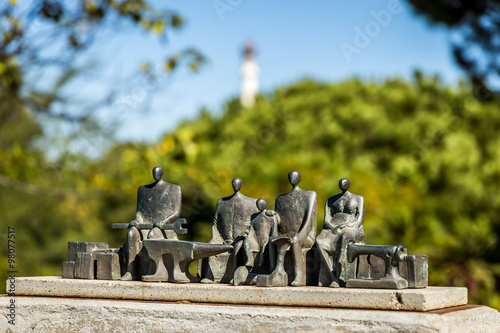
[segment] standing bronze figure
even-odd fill
[[[243,243],[243,247],[246,259],[239,264],[235,271],[233,281],[233,285],[246,284],[256,284],[256,279],[258,274],[268,274],[275,268],[274,259],[275,261],[274,246],[270,242],[270,238],[277,236],[277,226],[279,217],[274,210],[267,210],[267,202],[264,198],[257,199],[257,207],[261,213],[252,215],[251,228]]]

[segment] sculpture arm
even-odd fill
[[[263,243],[260,249],[259,248],[260,253],[264,253],[265,251],[266,246],[268,245],[268,241],[267,241]]]
[[[138,225],[136,224],[142,224],[144,223],[143,219],[142,214],[141,212],[136,212],[135,219],[130,222],[130,225],[133,227]]]
[[[358,201],[358,213],[356,222],[355,226],[359,227],[363,226],[364,218],[364,198],[361,196],[359,196]]]
[[[255,237],[255,232],[254,228],[251,228],[247,235],[244,235],[241,237],[244,243],[248,243],[250,239],[255,239],[256,235]]]
[[[224,242],[224,241],[220,235],[219,231],[217,227],[216,220],[217,222],[217,215],[214,219],[214,224],[212,227],[212,238],[209,242],[209,243],[214,244],[223,244]]]
[[[171,224],[175,222],[180,216],[180,213],[176,213],[176,214],[171,215],[164,220],[159,223],[161,224]]]
[[[313,212],[317,210],[314,209],[317,204],[317,195],[314,191],[313,194],[310,199],[309,202],[309,206],[307,210],[306,215],[303,220],[303,222],[300,229],[296,235],[292,237],[292,244],[296,242],[303,243],[307,238],[310,232],[311,226],[312,228],[313,218],[315,221],[315,216],[313,216]]]
[[[219,219],[220,203],[220,199],[217,203],[216,210],[213,223],[212,230],[212,238],[209,242],[209,243],[214,244],[223,244],[224,240],[220,234],[218,227]]]
[[[272,219],[273,220],[273,224],[271,228],[270,237],[274,237],[278,236],[278,225],[280,222],[280,218],[279,214],[275,213]]]
[[[171,199],[173,203],[172,206],[172,214],[169,216],[164,220],[159,223],[163,224],[170,224],[174,222],[179,218],[181,214],[182,202],[182,195],[181,188],[179,187],[175,189],[177,190],[175,194]]]
[[[329,199],[327,199],[325,203],[325,209],[324,220],[323,229],[334,229],[334,227],[332,224],[332,211],[329,204]]]

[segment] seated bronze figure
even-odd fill
[[[267,210],[267,200],[247,197],[240,193],[242,181],[239,177],[232,180],[234,194],[218,200],[212,230],[212,240],[208,243],[203,243],[177,240],[177,235],[188,233],[182,226],[188,221],[179,217],[181,212],[181,187],[162,181],[163,169],[158,166],[153,169],[154,183],[138,187],[136,218],[130,223],[112,223],[112,229],[128,229],[124,248],[109,248],[108,243],[68,242],[68,261],[63,262],[62,277],[67,278],[118,280],[141,280],[151,282],[190,283],[195,282],[212,283],[255,284],[262,287],[325,285],[332,287],[405,289],[410,288],[426,288],[428,281],[428,257],[424,255],[409,255],[403,246],[377,245],[365,245],[364,218],[364,200],[362,196],[349,192],[350,182],[346,177],[339,181],[340,193],[329,198],[325,204],[325,217],[323,229],[316,239],[317,192],[303,190],[298,186],[301,179],[300,173],[293,171],[287,175],[293,190],[276,197],[275,210]],[[198,259],[198,277],[189,274],[189,264]]]
[[[289,181],[293,188],[290,192],[277,196],[275,204],[275,210],[279,217],[277,237],[271,239],[271,242],[278,247],[277,250],[276,269],[268,276],[259,276],[257,280],[257,286],[282,286],[287,284],[287,275],[284,270],[285,253],[290,247],[292,251],[294,280],[291,283],[292,286],[302,286],[306,285],[306,264],[305,257],[307,252],[313,245],[315,241],[316,233],[317,197],[316,192],[303,190],[298,186],[301,179],[300,173],[296,171],[291,171],[288,175]]]
[[[260,212],[256,205],[257,199],[248,197],[240,193],[243,181],[239,178],[234,178],[232,184],[234,192],[231,196],[222,198],[218,200],[212,230],[212,240],[208,243],[215,244],[226,244],[234,246],[231,256],[227,253],[210,257],[202,261],[199,271],[202,278],[201,283],[210,283],[219,282],[228,283],[232,280],[234,271],[238,265],[237,261],[243,241],[250,231],[251,219],[252,215]]]
[[[137,197],[137,208],[135,219],[130,222],[126,242],[124,248],[126,264],[126,273],[122,276],[122,280],[140,280],[142,275],[147,274],[149,266],[149,260],[144,252],[141,253],[143,246],[142,241],[145,239],[156,239],[160,238],[177,239],[177,234],[172,230],[162,230],[161,226],[165,224],[172,224],[180,217],[181,211],[182,196],[180,186],[166,182],[162,178],[164,171],[163,167],[157,166],[153,170],[154,183],[139,187]],[[141,224],[150,227],[140,228]]]
[[[343,264],[347,261],[347,245],[353,243],[360,244],[364,244],[365,240],[365,234],[363,226],[364,216],[364,200],[362,196],[349,192],[350,182],[348,178],[342,178],[339,182],[339,187],[342,192],[327,199],[325,206],[325,215],[323,229],[316,241],[316,245],[321,259],[322,267],[330,272],[331,282],[330,287],[339,287],[341,273]]]

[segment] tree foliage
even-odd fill
[[[425,1],[408,0],[416,13],[423,16],[432,24],[443,24],[456,33],[458,38],[452,41],[452,50],[456,63],[469,74],[475,87],[479,89],[492,89],[500,92],[500,64],[498,60],[498,54],[500,54],[500,0],[483,0],[479,1],[461,0],[451,1],[447,0]]]
[[[86,155],[59,149],[69,147],[74,139],[102,137],[109,134],[94,117],[97,110],[111,103],[114,95],[113,89],[99,97],[88,96],[82,101],[74,100],[75,89],[68,91],[67,86],[75,80],[80,84],[76,94],[86,83],[85,63],[93,44],[102,39],[109,41],[109,33],[130,32],[135,28],[165,39],[168,32],[182,29],[184,20],[176,11],[157,9],[144,0],[84,0],[72,1],[58,0],[20,1],[11,0],[0,2],[0,204],[2,215],[2,248],[7,249],[7,224],[18,229],[16,244],[18,251],[17,266],[23,274],[54,274],[61,258],[66,251],[65,239],[104,239],[109,227],[98,220],[97,209],[108,203],[101,189],[108,180],[94,173],[86,173],[92,163]],[[195,71],[204,62],[203,56],[193,48],[165,54],[164,70],[169,74],[182,62]],[[142,67],[148,79],[154,80],[158,74],[146,63]],[[1,264],[3,278],[7,271],[6,252],[2,251]],[[62,134],[61,129],[73,128],[71,135]],[[50,150],[59,152],[54,158],[49,156]]]
[[[166,39],[167,32],[182,29],[184,22],[183,16],[172,10],[160,10],[152,6],[146,0],[90,0],[68,1],[61,0],[21,1],[10,0],[0,3],[0,120],[0,132],[10,136],[3,144],[10,147],[15,140],[30,142],[42,133],[42,128],[46,129],[44,134],[48,136],[47,124],[59,120],[66,124],[72,123],[76,133],[84,128],[95,128],[100,126],[93,116],[105,106],[111,105],[115,92],[111,89],[100,97],[87,96],[80,102],[74,96],[85,86],[89,74],[87,70],[91,61],[99,63],[100,59],[89,59],[89,51],[96,42],[110,39],[110,31],[114,36],[136,29],[156,35],[161,39]],[[165,55],[164,70],[170,72],[175,69],[179,63],[184,62],[195,72],[204,61],[203,55],[191,48]],[[152,70],[151,65],[146,62],[140,67],[150,78],[155,75]],[[80,84],[78,89],[65,89],[76,80]],[[14,124],[22,134],[17,136],[15,131],[10,130]],[[29,120],[29,113],[33,119]]]
[[[75,155],[71,161],[72,168],[58,169],[56,165],[40,170],[39,160],[30,160],[27,168],[19,171],[15,154],[8,157],[10,167],[2,166],[2,172],[31,183],[51,183],[53,188],[69,190],[36,194],[1,188],[2,211],[7,212],[7,221],[16,226],[22,243],[19,247],[23,274],[58,274],[69,240],[104,241],[115,247],[122,246],[125,232],[108,230],[111,223],[129,221],[134,217],[137,186],[152,182],[151,170],[156,164],[165,167],[164,180],[181,185],[183,192],[183,216],[190,220],[188,240],[208,241],[217,198],[232,194],[231,179],[237,176],[243,179],[242,192],[246,195],[265,198],[272,210],[276,196],[290,190],[286,174],[293,169],[302,173],[301,188],[317,190],[320,206],[330,196],[339,192],[338,180],[343,177],[351,178],[351,191],[364,196],[366,204],[365,230],[369,244],[404,244],[412,254],[430,254],[430,285],[468,286],[471,301],[500,308],[499,282],[500,274],[500,246],[497,238],[500,231],[500,198],[496,194],[500,181],[500,140],[497,134],[500,124],[499,103],[494,101],[482,102],[470,94],[470,87],[464,83],[454,87],[444,86],[437,77],[425,77],[417,73],[413,83],[393,78],[382,82],[365,82],[355,79],[333,84],[305,80],[279,88],[270,94],[259,97],[254,108],[243,110],[236,99],[227,102],[222,113],[217,116],[203,109],[198,118],[183,123],[152,145],[129,143],[117,145],[99,160],[89,161]],[[323,214],[319,208],[318,233],[321,229]]]
[[[98,123],[92,120],[92,113],[104,100],[91,101],[73,113],[64,87],[81,73],[75,60],[87,51],[101,29],[131,25],[159,35],[182,26],[183,19],[177,13],[155,11],[145,0],[40,1],[21,9],[14,0],[0,4],[0,207],[3,231],[2,245],[5,249],[7,224],[16,228],[17,275],[57,275],[66,256],[68,240],[109,242],[112,247],[122,246],[125,232],[109,230],[110,223],[130,221],[134,217],[137,186],[152,182],[150,172],[155,165],[162,165],[166,171],[163,179],[183,186],[183,215],[191,221],[189,239],[208,241],[217,198],[231,194],[231,179],[237,176],[244,180],[242,192],[249,196],[266,198],[272,210],[275,196],[290,190],[286,173],[295,169],[302,173],[301,188],[317,190],[320,206],[331,195],[338,193],[337,182],[342,177],[351,178],[353,192],[364,196],[366,204],[365,226],[368,242],[372,244],[403,244],[413,253],[430,254],[430,284],[468,286],[471,301],[500,308],[500,246],[497,238],[500,233],[500,197],[495,195],[500,182],[500,123],[499,102],[482,89],[470,89],[470,85],[445,86],[435,77],[425,77],[417,73],[413,82],[391,79],[381,82],[364,82],[356,79],[334,84],[305,80],[279,88],[267,95],[260,96],[254,108],[245,111],[236,99],[227,101],[222,113],[217,115],[203,109],[196,119],[181,124],[155,144],[127,143],[116,145],[97,159],[69,152],[50,159],[38,143],[47,133],[47,119],[59,119],[88,126],[94,135],[103,133]],[[496,1],[480,2],[487,7],[462,2],[443,20],[442,2],[413,4],[418,11],[433,13],[431,20],[454,26],[482,25],[484,15],[489,15],[494,23]],[[166,57],[164,67],[169,72],[184,60],[195,71],[204,58],[197,52],[189,49]],[[466,42],[479,44],[490,58],[494,55],[496,36],[479,34]],[[5,252],[0,253],[0,271],[8,272]],[[489,77],[486,71],[471,69],[472,77]],[[46,70],[56,79],[39,84]],[[323,218],[321,212],[318,217],[318,234]],[[143,64],[143,71],[150,72],[149,64]],[[54,51],[54,46],[60,46],[62,51]]]

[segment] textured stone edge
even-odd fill
[[[133,282],[96,280],[66,279],[59,277],[24,277],[16,279],[16,294],[22,296],[45,296],[135,300],[164,301],[182,301],[204,303],[292,306],[367,309],[421,311],[429,311],[467,304],[467,289],[459,287],[430,287],[423,289],[389,290],[385,289],[367,289],[311,287],[291,287],[263,288],[252,286],[235,286],[220,284],[185,284]]]
[[[316,331],[341,332],[467,332],[500,332],[500,312],[485,306],[464,306],[448,310],[438,310],[434,312],[418,312],[371,310],[296,308],[243,306],[228,305],[220,306],[209,304],[191,304],[156,302],[112,300],[71,299],[52,297],[19,297],[16,301],[17,307],[16,326],[14,332],[118,332],[130,331],[143,332],[197,332],[201,330],[205,333],[230,331],[259,332],[274,332],[278,331],[293,332]],[[2,309],[10,299],[6,296],[0,297],[0,305]],[[0,327],[8,327],[5,316],[0,316]]]

